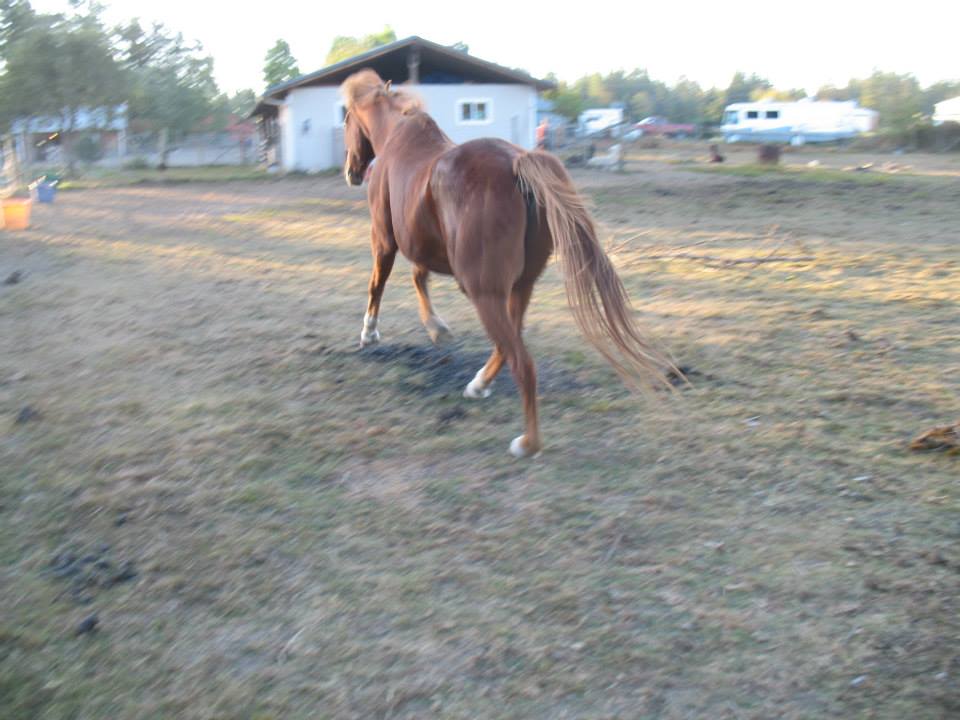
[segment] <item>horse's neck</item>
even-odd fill
[[[439,153],[453,144],[434,121],[425,113],[418,111],[412,114],[393,113],[381,118],[378,124],[378,142],[374,145],[378,155],[392,138],[398,139],[405,144],[414,143],[423,151],[436,149]]]

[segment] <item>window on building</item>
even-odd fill
[[[456,116],[458,124],[487,124],[493,122],[492,109],[492,100],[486,99],[463,99],[458,101],[457,105]]]

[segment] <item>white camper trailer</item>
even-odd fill
[[[935,110],[932,118],[934,125],[940,125],[946,122],[960,123],[960,96],[934,104]]]
[[[623,123],[624,113],[623,108],[597,108],[585,110],[581,113],[578,119],[578,132],[582,135],[589,135],[603,131]]]
[[[805,99],[795,102],[767,101],[731,104],[725,109],[721,130],[726,142],[762,142],[775,143],[782,142],[800,145],[810,142],[826,142],[852,138],[862,133],[876,130],[878,115],[876,111],[859,107],[855,101],[818,101]]]

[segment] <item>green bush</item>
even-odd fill
[[[960,123],[954,122],[946,122],[940,125],[926,125],[916,128],[917,133],[916,141],[922,148],[941,152],[960,151]]]
[[[889,130],[856,139],[851,145],[851,149],[865,151],[873,150],[878,151],[901,149],[916,151],[943,152],[960,151],[960,123],[951,122],[935,125],[929,121],[918,121],[905,130]]]
[[[847,147],[850,151],[865,152],[889,152],[895,150],[899,145],[892,133],[872,133],[861,135],[851,140]]]

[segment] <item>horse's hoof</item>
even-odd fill
[[[473,386],[473,382],[467,385],[467,386],[463,392],[463,397],[469,399],[483,399],[489,397],[492,393],[491,388],[485,388],[477,389]]]
[[[509,450],[511,455],[518,458],[532,457],[535,458],[540,455],[540,448],[529,448],[524,434],[516,438],[511,442]]]
[[[480,399],[489,397],[492,392],[491,388],[483,384],[483,369],[481,369],[466,387],[463,392],[463,397],[470,399]]]
[[[369,331],[365,329],[361,332],[360,341],[360,346],[362,350],[365,347],[379,343],[380,339],[380,334],[378,330]]]
[[[510,454],[518,458],[524,458],[527,454],[523,444],[524,438],[523,434],[514,439],[511,443],[509,449]]]
[[[439,320],[427,326],[427,332],[434,345],[442,345],[451,342],[454,338],[453,334],[449,327],[444,323]]]

